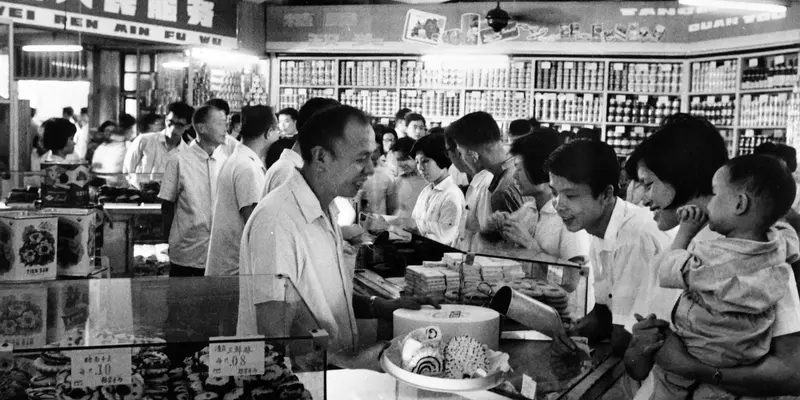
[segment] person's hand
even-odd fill
[[[389,225],[384,218],[377,214],[362,213],[360,217],[360,225],[366,230],[372,232],[377,232],[386,231],[389,227]]]
[[[681,376],[690,377],[696,372],[696,367],[700,362],[688,352],[687,348],[678,336],[670,331],[664,341],[663,345],[658,352],[655,353],[655,362],[663,369]]]
[[[707,213],[700,207],[693,205],[680,207],[677,211],[680,222],[680,229],[685,234],[694,237],[705,225],[708,221],[709,218]]]
[[[577,355],[579,350],[577,346],[570,337],[575,335],[569,331],[562,331],[554,331],[551,346],[551,352],[555,355],[560,357]]]
[[[508,219],[502,227],[502,235],[505,240],[516,244],[524,248],[531,248],[537,245],[535,238],[531,234],[527,226],[520,221],[515,221]]]
[[[419,310],[424,305],[430,305],[437,309],[441,308],[438,301],[429,297],[423,296],[411,296],[402,298],[390,300],[379,298],[375,298],[373,305],[373,311],[376,318],[387,320],[392,320],[394,311],[400,309]]]
[[[630,345],[629,346],[635,353],[644,356],[651,355],[661,348],[669,331],[669,322],[658,319],[653,313],[645,318],[638,314],[633,314],[638,322],[633,327],[633,331]]]
[[[507,220],[510,214],[508,212],[498,211],[491,215],[488,219],[485,228],[483,229],[483,233],[491,233],[500,232],[503,230],[503,226]]]

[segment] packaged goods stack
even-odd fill
[[[443,300],[446,292],[456,290],[459,288],[460,281],[458,272],[447,268],[443,263],[436,263],[432,265],[428,264],[421,266],[407,266],[405,276],[405,288],[406,294],[412,295],[427,296],[439,300]]]
[[[278,104],[280,109],[290,107],[298,109],[309,99],[316,97],[337,98],[336,86],[338,77],[337,72],[337,62],[333,60],[319,60],[291,59],[289,60],[281,60],[279,64],[279,73]]]
[[[411,90],[401,89],[400,94],[400,108],[408,108],[425,116],[428,121],[435,121],[441,119],[456,119],[462,115],[460,106],[461,100],[461,92],[453,90]]]
[[[800,148],[800,83],[795,85],[788,104],[787,139],[787,144],[795,148]]]

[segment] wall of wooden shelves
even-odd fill
[[[599,120],[561,118],[541,118],[542,122],[558,130],[568,128],[573,131],[585,126],[600,128],[605,141],[637,143],[652,131],[663,117],[674,111],[712,114],[711,119],[731,119],[725,106],[726,101],[734,103],[732,121],[719,126],[728,142],[731,155],[739,154],[740,137],[759,136],[759,130],[767,130],[768,135],[761,140],[786,141],[781,135],[773,135],[775,130],[785,132],[786,121],[778,121],[776,126],[747,127],[742,124],[742,99],[749,94],[751,102],[763,95],[789,97],[793,87],[742,89],[743,73],[753,59],[797,64],[800,47],[792,49],[753,51],[715,57],[639,59],[606,57],[602,58],[515,56],[509,57],[509,72],[496,78],[489,76],[498,69],[465,72],[418,68],[422,56],[364,56],[318,57],[307,55],[273,57],[272,102],[280,108],[291,106],[297,108],[311,96],[310,89],[341,101],[344,90],[361,91],[384,91],[393,98],[393,104],[385,105],[382,113],[375,113],[371,106],[364,110],[382,118],[385,123],[393,113],[385,113],[387,107],[394,111],[411,103],[418,104],[428,101],[428,112],[431,108],[439,112],[424,114],[430,124],[444,126],[470,111],[482,109],[478,96],[487,96],[492,104],[499,102],[494,108],[499,125],[505,131],[513,119],[534,117],[538,96],[556,96],[553,104],[564,105],[572,115],[587,115],[571,109],[596,106],[581,95],[590,95],[595,102],[599,99]],[[281,80],[283,63],[304,61],[332,61],[333,69],[325,75],[337,77],[335,85],[284,85]],[[359,62],[390,62],[397,67],[390,86],[377,86],[369,84],[342,85],[342,63]],[[610,99],[617,100],[618,96],[624,96],[633,103],[647,99],[645,122],[611,121]],[[677,90],[612,90],[612,79],[618,64],[623,64],[639,73],[635,84],[649,86],[651,78],[656,80],[661,88],[677,86]],[[557,79],[565,88],[538,88],[552,85],[552,79],[542,83],[542,65],[552,68],[555,63],[570,69],[583,65],[573,76],[575,81],[570,82],[569,73]],[[593,75],[584,69],[589,63],[602,72],[599,91],[597,81],[585,81],[577,74]],[[408,101],[410,95],[422,96],[434,91],[434,96],[452,99],[444,110],[444,102],[434,100]],[[766,118],[778,113],[772,104],[763,106],[765,111],[757,111],[755,115]],[[692,80],[701,78],[703,73],[708,84],[693,92]],[[697,63],[718,63],[721,70],[694,68]],[[659,111],[657,103],[666,103],[653,124],[650,108]],[[468,85],[467,79],[481,78],[489,84]],[[727,81],[716,82],[722,72],[728,72]],[[628,146],[615,146],[620,154],[627,153]],[[679,78],[672,72],[675,67],[680,68]],[[305,96],[297,96],[297,90],[308,92]],[[574,87],[588,87],[596,90],[582,90]],[[285,95],[287,90],[295,92],[294,96]],[[624,102],[618,111],[627,111]],[[800,80],[795,70],[792,80]],[[782,79],[788,78],[784,67]],[[421,83],[410,86],[409,81]],[[522,108],[518,101],[524,101]]]

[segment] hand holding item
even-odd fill
[[[693,205],[680,207],[678,210],[678,216],[680,220],[680,231],[685,234],[693,237],[705,226],[709,219],[708,214],[700,207]]]
[[[669,331],[669,322],[663,320],[657,319],[655,315],[651,313],[646,319],[638,314],[634,314],[638,322],[634,325],[631,342],[629,347],[637,354],[644,356],[649,356],[653,354],[663,346],[666,336]]]
[[[551,346],[551,350],[554,355],[561,357],[578,354],[579,349],[575,342],[569,336],[576,336],[570,332],[575,330],[574,328],[569,331],[558,331],[554,332]]]
[[[485,227],[482,232],[485,233],[497,233],[502,232],[504,224],[506,223],[510,214],[507,212],[501,212],[496,212],[489,217]]]
[[[389,227],[389,225],[383,217],[377,214],[365,213],[361,213],[359,220],[361,226],[366,230],[370,232],[379,232],[386,231]]]
[[[423,305],[430,305],[437,309],[441,308],[437,300],[424,296],[411,296],[398,299],[389,300],[380,298],[375,298],[372,306],[373,310],[373,315],[377,318],[387,320],[391,320],[393,317],[393,312],[398,309],[420,310]]]
[[[516,244],[524,248],[529,249],[539,248],[538,244],[535,239],[531,234],[527,226],[521,221],[515,221],[508,218],[504,224],[501,231],[502,235],[505,240]]]

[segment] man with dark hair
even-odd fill
[[[264,164],[261,160],[266,156],[267,149],[277,138],[276,122],[272,109],[267,106],[245,107],[242,113],[243,123],[241,134],[242,140],[234,149],[230,157],[222,164],[217,181],[216,195],[205,276],[226,275],[239,275],[239,249],[242,232],[246,223],[260,199],[266,171]]]
[[[512,121],[509,125],[509,136],[511,140],[515,140],[523,136],[527,135],[531,133],[533,128],[528,120],[520,119]]]
[[[398,175],[394,183],[387,194],[387,214],[402,217],[410,217],[415,206],[420,193],[428,183],[421,177],[417,168],[416,162],[411,153],[416,141],[410,137],[399,138],[391,149],[393,156],[397,163],[398,169]]]
[[[228,131],[232,138],[237,139],[235,140],[240,140],[240,138],[242,127],[242,113],[235,113],[230,116],[229,127]]]
[[[128,148],[122,172],[132,174],[127,177],[133,186],[138,187],[139,183],[136,174],[151,174],[151,178],[155,179],[158,175],[164,173],[168,155],[173,152],[184,150],[188,146],[182,141],[182,136],[190,124],[195,109],[183,102],[170,103],[167,108],[166,127],[163,131],[159,132],[143,134],[136,137]],[[120,128],[124,129],[120,120]]]
[[[465,227],[460,236],[458,246],[463,250],[476,250],[479,244],[476,235],[497,233],[495,224],[490,224],[490,217],[497,212],[512,213],[521,207],[524,201],[514,179],[515,172],[514,159],[504,147],[498,125],[490,114],[483,112],[473,112],[452,123],[446,130],[446,134],[455,141],[462,161],[472,170],[477,172],[473,178],[467,191],[466,198],[467,215]]]
[[[412,111],[407,108],[401,108],[395,115],[394,129],[397,135],[397,139],[408,136],[406,132],[407,128],[405,118]]]
[[[162,200],[162,213],[165,233],[169,238],[170,276],[203,276],[205,270],[218,174],[222,165],[229,156],[237,142],[227,135],[227,119],[223,111],[212,106],[203,106],[194,113],[192,121],[198,135],[197,139],[185,148],[169,155],[159,195]]]
[[[657,254],[669,247],[670,239],[666,233],[660,231],[647,210],[636,206],[617,197],[620,168],[615,151],[607,143],[584,140],[576,140],[561,146],[550,156],[547,165],[555,209],[569,231],[574,232],[584,230],[592,236],[589,258],[595,275],[595,307],[566,336],[560,335],[553,340],[556,352],[571,352],[576,348],[569,336],[585,336],[593,343],[610,337],[614,351],[622,355],[630,339],[630,333],[623,328],[634,320],[633,308],[637,301],[645,301],[646,292],[640,289],[650,284],[647,280],[656,277],[657,273],[649,271]]]
[[[293,108],[285,108],[280,110],[278,114],[278,126],[280,130],[282,136],[289,137],[296,135],[298,127],[297,126],[297,122],[299,115],[298,111]]]
[[[541,126],[540,122],[534,117],[531,117],[528,121],[531,127],[534,129],[540,128]]]
[[[280,158],[269,168],[265,177],[265,183],[262,192],[262,196],[266,196],[270,192],[285,182],[290,176],[293,170],[302,167],[304,162],[300,152],[300,144],[298,139],[290,150],[285,150],[280,154]],[[339,106],[339,102],[333,99],[325,98],[312,98],[305,103],[298,112],[297,127],[299,129],[315,114],[319,112]]]
[[[601,135],[599,131],[595,129],[585,128],[579,128],[577,132],[574,136],[574,140],[582,140],[601,141]]]
[[[390,318],[395,309],[405,306],[420,307],[418,303],[406,300],[384,300],[376,297],[368,298],[353,293],[353,267],[344,263],[342,233],[337,223],[338,210],[334,204],[335,197],[354,197],[373,170],[371,156],[376,147],[373,131],[365,114],[353,107],[339,106],[316,113],[297,133],[305,165],[292,171],[288,180],[261,200],[244,228],[240,260],[240,275],[256,275],[244,283],[240,296],[238,335],[261,333],[284,335],[289,324],[275,323],[292,314],[292,305],[286,303],[286,293],[281,284],[259,283],[259,276],[281,274],[290,278],[302,298],[330,336],[328,344],[329,359],[332,364],[344,367],[374,364],[382,346],[370,348],[367,352],[354,356],[359,347],[356,318],[371,317]]]
[[[421,114],[415,113],[408,113],[405,117],[405,132],[407,136],[415,140],[419,139],[427,134],[426,120]]]
[[[212,98],[205,103],[205,105],[212,106],[223,111],[226,116],[226,119],[230,112],[230,107],[228,102],[222,99],[218,98]]]
[[[62,118],[65,119],[69,120],[70,122],[75,123],[74,118],[75,118],[74,114],[74,110],[72,107],[68,106],[62,109]]]

